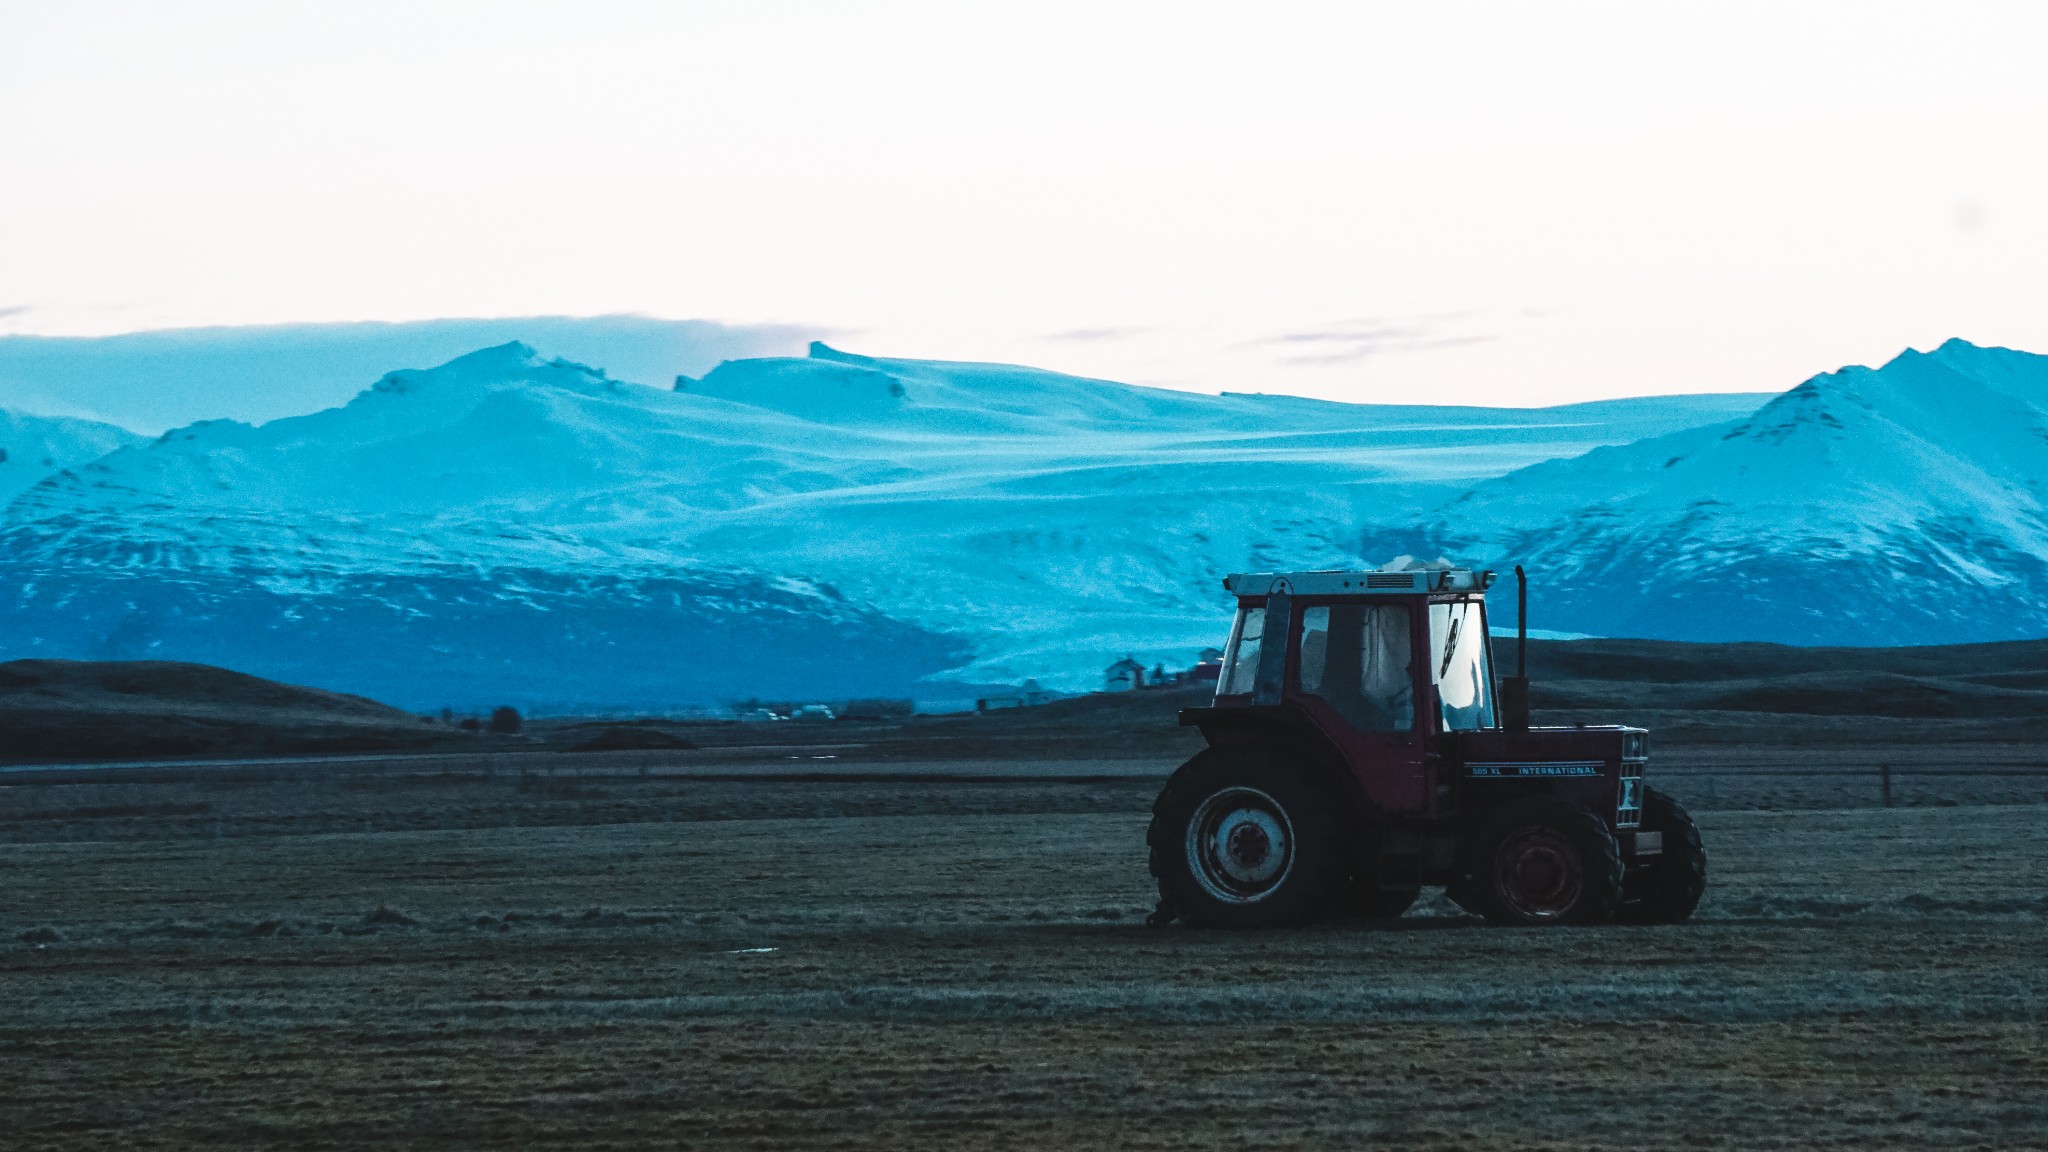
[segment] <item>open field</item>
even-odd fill
[[[87,840],[234,839],[242,837],[467,828],[531,828],[657,822],[893,816],[939,818],[979,815],[1144,813],[1172,768],[1201,745],[1193,731],[1169,727],[1142,743],[1087,739],[1085,731],[1043,733],[1034,741],[990,737],[976,759],[948,755],[967,742],[961,727],[921,745],[898,731],[839,725],[732,726],[695,730],[706,746],[682,751],[452,753],[431,755],[0,767],[0,844]],[[1901,808],[2048,803],[2048,753],[2038,744],[1920,742],[1824,748],[1708,745],[1653,751],[1652,778],[1697,810],[1789,810],[1879,806],[1885,797],[1881,766],[1890,765],[1892,801]],[[778,743],[738,743],[768,735]]]
[[[725,751],[520,759],[526,770],[405,760],[98,777],[0,788],[0,835],[12,842],[0,904],[0,1129],[7,1147],[1399,1147],[2048,1148],[2048,856],[2038,777],[1973,801],[1956,791],[1989,779],[1954,774],[1989,755],[2018,765],[2031,748],[1884,749],[1931,772],[1887,811],[1871,789],[1832,810],[1809,778],[1739,777],[1781,800],[1723,791],[1701,814],[1714,863],[1699,921],[1681,928],[1514,931],[1486,928],[1432,899],[1399,922],[1245,936],[1150,928],[1141,831],[1162,761],[899,762],[840,752]],[[1769,761],[1752,748],[1743,763],[1670,757],[1668,779]]]
[[[163,758],[296,757],[348,754],[564,752],[757,745],[768,739],[800,744],[856,744],[869,760],[1185,758],[1199,738],[1174,723],[1175,710],[1209,703],[1213,683],[1071,697],[1027,709],[832,723],[740,724],[695,713],[664,718],[550,717],[528,722],[518,734],[471,731],[354,696],[278,683],[208,666],[162,662],[20,660],[0,664],[0,765]],[[1530,642],[1533,706],[1538,724],[1625,723],[1649,728],[1663,749],[1760,746],[1820,753],[1851,746],[1876,754],[1888,746],[1990,744],[2037,746],[2048,740],[2048,640],[1908,648],[1841,649],[1598,639]],[[1498,664],[1512,668],[1513,642],[1495,639]]]

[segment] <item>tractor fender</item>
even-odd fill
[[[1341,805],[1350,827],[1376,827],[1382,822],[1379,810],[1366,795],[1360,782],[1346,768],[1342,754],[1322,731],[1291,709],[1254,707],[1234,709],[1207,709],[1198,724],[1211,748],[1261,748],[1286,763],[1299,765]]]

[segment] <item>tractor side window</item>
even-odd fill
[[[1429,605],[1432,674],[1440,704],[1442,729],[1450,731],[1495,727],[1493,689],[1483,611],[1476,601]]]
[[[1406,604],[1373,605],[1365,609],[1362,633],[1361,670],[1361,693],[1372,707],[1378,722],[1372,726],[1375,730],[1405,732],[1414,727],[1414,701],[1411,650],[1410,612]]]
[[[1240,608],[1227,648],[1225,664],[1219,679],[1218,696],[1250,694],[1254,691],[1259,663],[1266,614],[1263,607]]]
[[[1329,648],[1330,630],[1330,609],[1326,607],[1311,607],[1302,612],[1301,641],[1299,652],[1299,684],[1304,693],[1319,694],[1322,687]]]
[[[1355,727],[1366,731],[1407,732],[1415,723],[1411,683],[1409,615],[1405,605],[1366,605],[1353,603],[1327,607],[1311,607],[1302,613],[1298,682],[1303,693],[1320,697]]]

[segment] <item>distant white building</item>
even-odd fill
[[[1109,666],[1105,671],[1105,691],[1126,691],[1139,689],[1145,685],[1146,668],[1129,655]]]
[[[983,712],[998,710],[1040,706],[1053,698],[1052,694],[1045,691],[1036,679],[1028,679],[1014,692],[1005,692],[976,700],[977,710]]]

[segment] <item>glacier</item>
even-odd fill
[[[510,703],[534,710],[658,710],[754,695],[910,695],[940,701],[1029,676],[1068,690],[1093,686],[1102,666],[1127,653],[1178,665],[1218,639],[1228,614],[1219,579],[1231,569],[1376,564],[1382,541],[1423,526],[1480,553],[1499,537],[1440,514],[1460,496],[1564,459],[1694,432],[1750,415],[1766,395],[1654,397],[1535,409],[1340,404],[1264,394],[1195,395],[1018,367],[865,357],[814,343],[806,356],[731,359],[663,390],[511,343],[466,354],[436,368],[390,372],[341,406],[260,423],[205,420],[56,469],[14,497],[0,522],[0,559],[13,599],[0,623],[0,648],[12,655],[193,659],[425,709]]]

